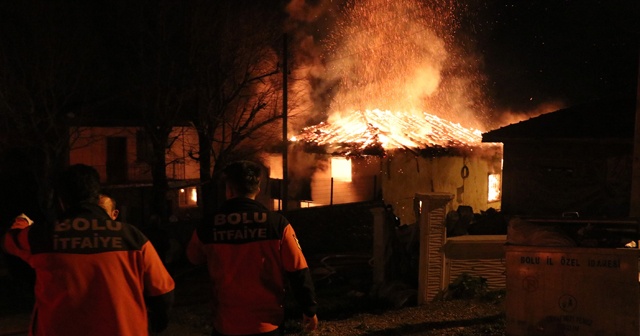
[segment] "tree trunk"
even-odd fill
[[[199,128],[198,130],[199,152],[200,175],[201,187],[201,200],[200,205],[204,222],[210,222],[213,218],[213,213],[215,210],[217,201],[215,195],[215,187],[213,186],[211,170],[211,142],[206,133]]]
[[[167,195],[169,187],[166,172],[166,158],[165,147],[154,143],[154,156],[152,166],[152,180],[153,178],[152,192],[151,215],[156,215],[159,220],[155,223],[162,222],[166,222],[169,216],[167,200]]]

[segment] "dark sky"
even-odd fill
[[[569,105],[591,100],[625,90],[634,90],[638,74],[638,42],[640,38],[640,0],[611,1],[579,0],[574,1],[558,0],[541,1],[503,0],[488,0],[469,6],[470,14],[463,28],[477,39],[478,47],[484,60],[485,72],[488,77],[488,91],[496,108],[518,111],[532,110],[547,101],[559,101]]]
[[[483,65],[483,72],[487,77],[485,91],[492,107],[497,111],[531,112],[548,102],[571,105],[607,96],[625,90],[635,90],[638,74],[640,30],[640,0],[449,0],[454,3],[462,3],[465,8],[460,31],[470,42],[469,47],[478,57]],[[86,37],[86,43],[81,41],[79,45],[95,45],[97,49],[112,50],[101,54],[113,56],[93,62],[105,68],[112,62],[118,62],[119,68],[126,58],[119,55],[126,54],[126,31],[117,31],[125,26],[126,19],[133,20],[138,17],[132,6],[129,11],[109,12],[105,9],[110,2],[90,2],[93,5],[73,6],[78,17],[93,18],[85,25],[98,31],[80,35]],[[23,24],[9,9],[14,9],[16,2],[0,2],[4,11],[3,37],[21,45],[25,39]],[[332,6],[344,0],[308,0],[309,4],[321,7],[328,3]],[[47,52],[27,54],[48,58]],[[276,6],[284,6],[290,0],[281,0]],[[106,68],[108,74],[120,73]],[[79,54],[88,48],[77,48]],[[88,10],[87,15],[81,14],[82,10]],[[330,11],[325,10],[325,15],[330,16]],[[33,25],[37,25],[36,20],[31,20]],[[61,17],[60,22],[67,20]]]
[[[625,91],[635,93],[638,74],[640,30],[640,0],[415,0],[445,6],[453,3],[461,9],[458,16],[460,23],[456,36],[463,47],[480,65],[480,73],[486,77],[482,84],[486,99],[482,105],[488,109],[489,119],[510,114],[530,116],[605,97]],[[296,29],[308,29],[307,34],[315,34],[316,42],[320,45],[324,32],[341,28],[336,23],[340,6],[352,0],[307,0],[306,4],[321,9],[308,12],[320,17],[307,27],[301,25]],[[293,1],[289,3],[304,3],[304,0]]]

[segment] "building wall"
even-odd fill
[[[370,201],[380,198],[380,158],[376,156],[364,156],[352,157],[332,156],[327,154],[307,153],[300,149],[289,152],[289,188],[288,193],[290,198],[297,198],[297,205],[290,204],[289,208],[323,206],[335,204],[340,204]],[[269,178],[274,179],[282,179],[282,163],[281,154],[271,154],[265,156],[265,163],[269,169]],[[334,175],[332,159],[349,160],[351,170],[350,179],[345,179],[342,174]]]
[[[386,156],[369,156],[337,157],[341,159],[349,159],[351,164],[351,180],[342,180],[332,174],[332,156],[327,154],[307,153],[301,150],[292,152],[289,157],[290,170],[294,172],[290,182],[291,187],[289,191],[290,197],[303,183],[309,185],[311,190],[311,202],[301,202],[300,207],[322,206],[379,200],[393,207],[395,214],[400,218],[401,224],[411,224],[416,222],[413,207],[413,200],[416,193],[443,192],[453,194],[452,206],[454,210],[460,205],[470,205],[476,213],[491,208],[501,210],[501,200],[488,202],[488,184],[489,174],[501,174],[502,166],[502,144],[484,144],[465,157],[455,156],[421,157],[410,151],[402,150],[389,151]],[[271,159],[276,173],[271,178],[281,178],[281,161]],[[461,172],[466,165],[469,175],[463,178]]]
[[[103,183],[108,182],[107,165],[108,138],[124,138],[126,142],[126,152],[121,154],[125,156],[127,183],[138,182],[150,182],[152,178],[148,163],[139,160],[136,132],[140,129],[135,127],[82,127],[71,130],[71,137],[70,164],[82,163],[95,167],[100,174]],[[175,127],[171,134],[171,146],[167,153],[167,175],[170,180],[199,179],[199,167],[198,162],[190,158],[188,154],[197,151],[197,135],[194,129],[184,127]]]
[[[364,156],[345,158],[338,157],[337,159],[349,159],[351,167],[351,180],[346,180],[336,176],[332,176],[332,166],[335,162],[333,161],[331,156],[323,156],[318,158],[321,162],[322,169],[315,170],[311,182],[312,200],[318,205],[338,204],[371,201],[377,198],[380,192],[381,187],[379,183],[380,175],[380,157],[374,156]]]
[[[488,202],[488,178],[489,174],[501,173],[502,149],[500,145],[492,145],[467,157],[457,156],[421,157],[407,151],[391,151],[382,162],[382,176],[381,180],[383,197],[384,202],[392,206],[396,215],[400,218],[401,224],[413,224],[416,220],[413,205],[413,200],[416,193],[442,192],[454,195],[451,205],[454,210],[461,205],[467,205],[472,207],[475,213],[492,208],[500,210],[502,201]],[[464,166],[468,167],[468,177],[462,178],[462,172]]]
[[[632,145],[630,141],[583,140],[510,142],[504,145],[505,154],[503,188],[503,213],[530,216],[561,216],[563,212],[577,212],[582,217],[628,217],[632,163]]]

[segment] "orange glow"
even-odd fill
[[[565,103],[561,101],[555,101],[551,102],[548,102],[541,104],[530,110],[526,111],[501,111],[500,116],[496,121],[497,127],[501,127],[527,120],[548,113],[559,110],[566,107]]]
[[[269,177],[273,179],[283,179],[283,163],[282,156],[279,154],[272,154],[267,157],[269,169]]]
[[[181,207],[189,207],[197,205],[198,197],[198,192],[196,187],[188,187],[187,189],[183,188],[179,189],[180,194],[179,197],[179,203]]]
[[[198,197],[196,188],[191,188],[191,195],[190,199],[192,203],[197,203]]]
[[[457,15],[466,9],[451,0],[418,1],[414,0],[372,0],[363,2],[351,2],[342,9],[334,31],[327,38],[327,46],[322,77],[340,84],[328,104],[328,122],[308,127],[291,140],[349,149],[328,151],[338,154],[352,155],[362,150],[407,148],[411,149],[435,147],[459,147],[481,143],[481,130],[486,128],[485,96],[480,89],[484,80],[479,64],[466,46],[457,45],[455,36],[461,25]]]
[[[501,197],[501,174],[489,174],[488,179],[488,202],[493,202],[500,201]]]
[[[329,107],[329,124],[339,124],[364,110],[366,115],[377,108],[390,115],[401,114],[400,119],[406,120],[411,117],[422,120],[422,110],[456,122],[464,122],[468,127],[485,128],[484,115],[484,94],[478,90],[484,77],[480,73],[480,68],[467,46],[457,45],[455,36],[459,27],[458,15],[462,9],[454,0],[436,0],[427,2],[414,0],[371,0],[363,2],[355,1],[344,7],[334,31],[327,38],[326,77],[333,81],[338,80],[340,89],[333,95]],[[394,130],[385,128],[386,133]]]
[[[333,179],[337,181],[348,182],[352,182],[352,171],[351,160],[343,157],[332,157],[331,162],[331,175]]]

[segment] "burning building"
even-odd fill
[[[502,145],[482,143],[480,129],[488,127],[479,58],[472,55],[468,42],[458,30],[464,7],[448,0],[425,2],[410,0],[371,0],[360,2],[347,2],[341,7],[326,11],[327,16],[309,15],[309,7],[299,7],[292,3],[288,9],[298,28],[308,25],[313,18],[327,23],[321,37],[312,33],[300,38],[297,64],[307,64],[296,69],[296,77],[310,80],[293,84],[292,92],[305,92],[298,110],[316,112],[310,117],[297,120],[313,120],[314,125],[298,125],[301,132],[293,134],[288,162],[290,177],[289,195],[298,200],[302,206],[308,206],[374,200],[382,200],[393,208],[403,225],[416,222],[413,206],[414,194],[422,192],[445,192],[454,195],[452,206],[468,205],[476,211],[500,207],[500,187],[502,154]],[[281,179],[282,173],[272,168],[272,178]],[[273,167],[283,164],[273,155]],[[327,118],[325,122],[317,122],[319,114]]]
[[[296,172],[308,172],[292,174],[293,193],[303,205],[315,206],[364,201],[381,200],[392,206],[402,225],[416,222],[413,205],[415,193],[443,192],[455,195],[451,205],[454,209],[462,205],[471,207],[477,211],[500,207],[500,190],[502,155],[502,145],[498,143],[482,143],[480,131],[465,128],[460,125],[427,113],[413,114],[376,110],[368,110],[355,113],[335,124],[323,123],[305,128],[295,139],[290,164]]]

